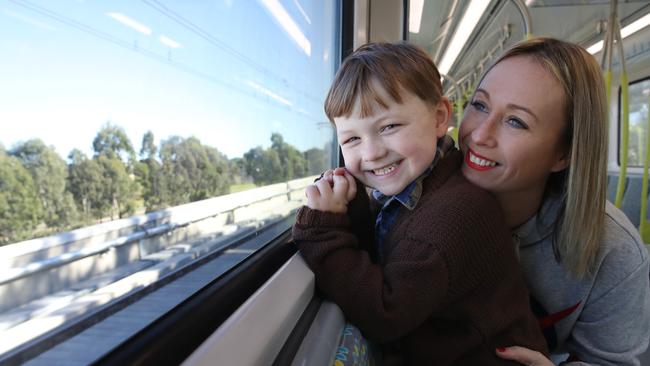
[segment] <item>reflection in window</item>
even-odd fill
[[[331,164],[332,133],[321,106],[333,72],[335,53],[333,18],[335,9],[332,2],[290,0],[185,2],[146,0],[142,2],[122,1],[99,2],[81,1],[13,1],[0,8],[0,46],[11,56],[1,59],[0,120],[8,126],[0,137],[0,166],[4,182],[0,196],[13,199],[0,199],[0,243],[4,244],[141,213],[319,173]]]
[[[642,167],[644,163],[645,153],[645,142],[649,115],[648,114],[648,106],[650,94],[650,79],[629,84],[629,131],[628,154],[628,166],[637,166]],[[622,121],[622,116],[619,116],[619,121]]]
[[[92,303],[100,305],[151,284],[186,262],[165,264],[172,256],[185,254],[194,259],[243,242],[247,235],[261,237],[264,228],[274,225],[273,234],[289,228],[292,211],[305,196],[301,184],[331,165],[335,154],[332,128],[323,111],[323,101],[334,73],[339,52],[337,1],[298,0],[220,1],[123,0],[101,1],[79,0],[13,0],[0,5],[0,46],[7,57],[0,58],[0,120],[5,128],[0,136],[0,315],[0,337],[0,355],[61,325],[64,318],[57,313],[76,301],[75,316],[90,312]],[[101,303],[91,297],[113,281],[128,282],[129,276],[146,269],[149,273],[114,292],[101,293]],[[260,247],[237,250],[227,264],[233,266]]]

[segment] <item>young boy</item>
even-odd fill
[[[326,172],[323,178],[307,188],[307,204],[298,211],[293,237],[301,253],[315,274],[317,286],[324,295],[339,305],[349,321],[358,326],[367,338],[381,345],[384,364],[441,365],[492,365],[509,363],[495,356],[497,348],[518,344],[547,354],[546,344],[536,320],[529,307],[528,293],[523,282],[514,245],[497,203],[489,194],[467,182],[460,172],[462,155],[445,134],[451,113],[450,103],[442,94],[440,75],[426,52],[408,43],[389,44],[378,43],[362,46],[346,59],[336,76],[325,102],[326,113],[335,126],[346,167]],[[370,202],[363,186],[357,184],[356,179],[373,190]]]

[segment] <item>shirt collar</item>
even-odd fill
[[[401,192],[393,196],[387,196],[377,190],[372,190],[372,197],[384,206],[393,199],[399,202],[409,210],[413,210],[417,204],[421,196],[423,188],[423,180],[431,173],[437,162],[447,154],[454,146],[454,141],[450,136],[446,135],[439,139],[438,138],[436,154],[432,163],[421,175],[412,182]]]
[[[530,246],[538,243],[552,235],[558,215],[559,215],[563,202],[560,195],[556,194],[551,194],[545,199],[537,213],[527,221],[513,230],[515,235],[519,238],[519,243],[520,247]]]
[[[376,189],[372,191],[373,198],[382,204],[382,206],[387,204],[390,200],[396,200],[408,209],[413,211],[422,194],[422,181],[429,175],[433,168],[433,164],[427,168],[427,170],[414,181],[409,184],[405,189],[396,195],[390,196],[385,195]]]

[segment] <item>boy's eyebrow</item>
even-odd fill
[[[386,120],[394,117],[394,115],[387,111],[383,111],[378,113],[374,115],[366,117],[369,118],[373,118],[372,125],[375,125],[382,122]],[[346,129],[342,129],[335,123],[337,133],[346,133],[352,130],[354,130],[354,127]]]
[[[512,103],[508,103],[506,106],[509,108],[513,109],[517,109],[522,111],[532,116],[535,120],[540,120],[537,116],[533,111],[526,107],[516,104]],[[485,95],[488,99],[490,98],[490,94],[485,90],[481,88],[477,88],[475,92],[475,94],[477,93],[481,93]]]

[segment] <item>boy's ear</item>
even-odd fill
[[[451,117],[452,109],[451,103],[449,101],[447,97],[442,96],[440,101],[436,107],[435,113],[436,121],[436,134],[437,138],[443,137],[447,132],[448,125],[450,117]]]

